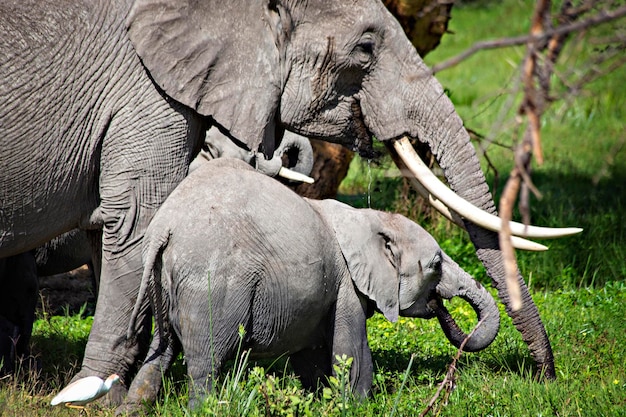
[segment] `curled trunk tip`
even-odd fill
[[[472,303],[470,303],[478,315],[478,324],[473,331],[468,334],[461,329],[444,305],[441,299],[430,300],[429,307],[433,310],[447,338],[455,347],[460,348],[463,346],[463,350],[469,352],[476,352],[484,349],[490,345],[497,335],[499,328],[499,313],[496,307],[494,312],[492,308],[487,311],[480,310]]]

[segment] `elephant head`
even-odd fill
[[[325,200],[321,202],[311,202],[322,213],[322,217],[329,223],[334,232],[357,290],[370,301],[392,322],[397,320],[398,316],[428,318],[437,316],[448,339],[457,347],[467,338],[464,350],[475,351],[486,348],[497,335],[500,320],[498,308],[489,292],[443,252],[432,236],[416,223],[401,215],[366,209],[356,209],[332,200]],[[469,337],[460,329],[440,300],[459,296],[469,302],[482,322]]]
[[[167,95],[204,115],[249,149],[272,155],[277,141],[284,129],[307,136],[341,143],[370,155],[372,136],[386,143],[401,165],[412,169],[415,155],[401,146],[400,138],[409,137],[427,144],[441,167],[452,190],[468,202],[494,218],[496,209],[477,156],[461,120],[443,89],[419,56],[398,23],[379,0],[339,1],[315,0],[304,2],[274,0],[189,2],[185,0],[136,0],[127,18],[129,37],[151,77]],[[522,291],[523,307],[513,312],[506,288],[503,264],[497,234],[459,212],[477,252],[515,324],[530,347],[532,355],[547,377],[555,377],[551,347],[537,310],[519,272],[518,279]]]

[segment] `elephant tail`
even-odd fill
[[[160,281],[156,289],[157,283],[154,274],[154,266],[162,251],[167,246],[170,235],[169,229],[164,233],[160,234],[157,239],[146,236],[144,238],[145,245],[143,251],[143,270],[139,289],[136,301],[131,315],[127,332],[127,340],[131,341],[136,333],[138,317],[144,314],[149,304],[152,309],[158,329],[162,331],[164,326],[162,313],[163,314],[161,288]],[[152,295],[146,300],[146,293],[152,288]]]

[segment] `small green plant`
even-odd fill
[[[263,398],[263,404],[262,411],[264,415],[289,417],[302,416],[313,416],[312,405],[314,401],[314,393],[305,391],[288,378],[278,378],[274,375],[270,374],[266,374],[265,369],[257,366],[252,369],[249,376],[250,380],[256,384],[260,393]]]
[[[354,358],[344,354],[335,356],[336,363],[333,366],[335,376],[329,376],[329,386],[323,389],[323,398],[329,402],[328,405],[331,409],[338,409],[342,417],[346,416],[346,413],[350,406],[352,398],[350,387],[350,372]]]

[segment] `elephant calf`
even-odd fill
[[[161,371],[169,366],[179,340],[183,348],[191,381],[190,402],[192,406],[212,387],[213,379],[225,362],[233,357],[240,342],[238,326],[245,328],[242,349],[251,349],[251,357],[273,357],[289,355],[293,368],[306,387],[314,388],[322,377],[331,375],[334,355],[345,354],[353,358],[350,379],[353,392],[366,396],[372,385],[373,365],[366,335],[366,320],[376,309],[392,322],[400,316],[429,318],[437,316],[449,339],[458,347],[466,336],[456,325],[439,300],[459,296],[470,303],[484,321],[468,341],[465,350],[480,350],[493,342],[499,327],[499,312],[491,295],[443,252],[433,238],[420,226],[403,216],[369,209],[357,209],[333,200],[310,200],[300,197],[277,181],[255,172],[240,160],[221,159],[206,163],[188,176],[173,192],[159,209],[148,228],[143,246],[144,270],[140,290],[128,333],[131,338],[150,300],[158,323],[148,357],[131,387],[126,406],[155,398],[161,379]]]

